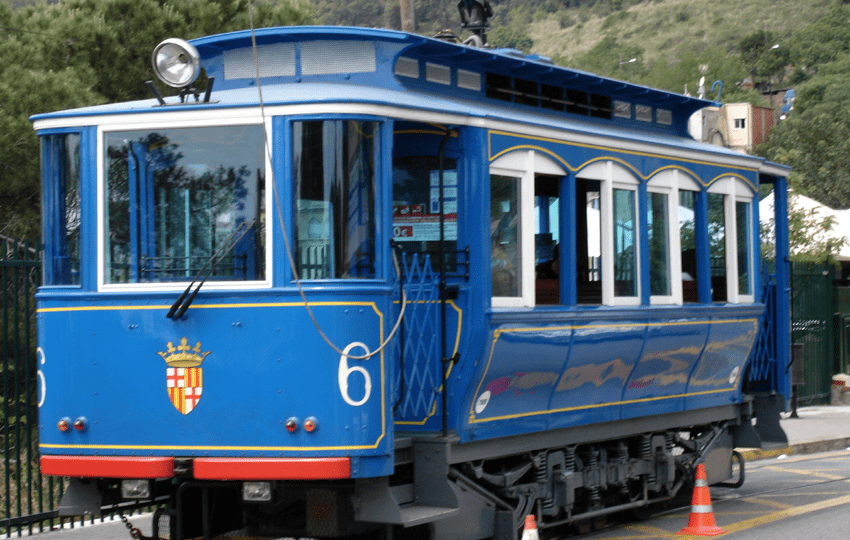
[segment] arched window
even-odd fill
[[[753,190],[741,179],[729,176],[721,178],[712,183],[708,190],[709,222],[709,243],[711,263],[712,295],[712,302],[746,303],[754,301],[753,278],[754,259],[752,221],[752,210]]]
[[[652,177],[647,183],[646,212],[648,256],[650,304],[683,304],[682,260],[681,245],[679,230],[679,184],[684,183],[688,188],[693,184],[679,171],[675,169],[664,171]],[[689,275],[691,281],[696,277]]]
[[[560,233],[560,178],[566,176],[565,170],[553,160],[541,152],[531,150],[512,152],[498,158],[490,166],[490,210],[492,307],[531,307],[538,303],[557,303],[557,291],[544,302],[536,301],[535,268],[539,252],[550,261],[558,248],[553,243]]]
[[[605,305],[636,305],[641,303],[641,286],[639,256],[640,250],[640,236],[638,226],[638,180],[628,169],[613,161],[600,161],[582,169],[577,175],[577,201],[587,201],[584,209],[577,203],[577,221],[583,223],[583,213],[587,224],[587,240],[577,237],[579,270],[577,287],[579,303],[592,303],[594,285],[601,284],[601,303]],[[599,240],[597,261],[597,246],[592,245],[598,230]],[[589,290],[592,294],[584,294],[583,289]],[[581,248],[584,241],[586,249]]]

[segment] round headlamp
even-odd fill
[[[178,88],[183,88],[193,83],[198,77],[200,73],[200,57],[196,48],[184,40],[176,38],[170,38],[159,44],[153,51],[152,60],[153,69],[158,78],[167,85]]]

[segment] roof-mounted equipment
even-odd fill
[[[152,54],[152,66],[155,73],[162,82],[172,87],[180,89],[180,104],[185,103],[189,94],[194,95],[196,103],[200,100],[198,90],[190,86],[199,78],[201,70],[200,54],[194,46],[186,41],[178,38],[169,38],[157,45]],[[147,81],[146,85],[161,105],[166,105],[164,99],[151,80]],[[209,102],[214,78],[208,78],[203,103]]]

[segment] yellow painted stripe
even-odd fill
[[[502,135],[517,139],[534,140],[544,142],[549,142],[566,146],[585,148],[614,152],[623,154],[664,159],[674,159],[681,162],[703,165],[716,166],[728,166],[721,162],[713,162],[705,160],[697,160],[677,157],[673,158],[669,155],[620,149],[599,145],[580,143],[545,137],[528,135],[496,130],[490,130],[488,133],[488,151],[491,161],[508,152],[517,149],[519,146],[501,151],[498,155],[493,155],[492,150],[492,135]],[[756,168],[736,166],[735,169],[753,172],[757,172]],[[698,178],[693,172],[685,171],[697,178]]]
[[[650,535],[659,536],[665,536],[670,534],[669,532],[661,528],[647,525],[635,524],[637,525],[629,525],[623,528]],[[623,537],[617,537],[620,538],[625,538]]]
[[[587,325],[582,325],[578,324],[561,326],[531,327],[500,329],[495,330],[494,334],[498,335],[504,333],[512,333],[570,330],[598,329],[619,328],[665,327],[702,325],[707,324],[724,324],[750,322],[757,325],[758,318],[747,318],[745,319],[709,320],[695,321],[673,321],[638,323],[618,323]]]
[[[62,449],[123,450],[169,450],[192,451],[328,451],[339,450],[367,450],[376,449],[386,435],[386,394],[385,357],[383,349],[380,354],[381,390],[381,421],[382,429],[381,433],[373,445],[309,447],[304,446],[288,447],[257,447],[217,446],[176,446],[156,445],[146,446],[124,445],[69,445],[39,444],[40,448],[51,449]],[[90,306],[71,308],[44,308],[38,312],[87,311],[105,311],[147,309],[167,309],[171,306]],[[384,317],[382,313],[374,302],[309,302],[309,306],[350,306],[371,307],[379,318],[379,344],[384,342]],[[304,307],[304,302],[287,302],[283,303],[237,304],[227,304],[193,305],[193,309],[198,308],[240,308],[263,307]]]
[[[727,531],[726,535],[771,523],[782,519],[794,517],[818,511],[843,505],[850,504],[850,494],[835,498],[806,505],[789,508],[730,524],[723,523],[719,525]],[[660,528],[642,525],[628,525],[621,529],[627,534],[597,538],[596,540],[631,540],[644,539],[685,540],[689,538],[703,538],[699,536],[684,536]],[[681,520],[687,519],[685,514],[679,515],[669,514],[662,519],[675,518]],[[643,534],[640,536],[630,535],[631,530]]]
[[[171,305],[126,305],[124,306],[78,306],[68,307],[38,308],[37,313],[73,312],[100,311],[143,310],[169,310]],[[191,309],[224,309],[284,307],[304,307],[304,302],[274,302],[272,303],[250,303],[228,304],[193,304]],[[375,302],[363,302],[307,302],[310,307],[346,306],[365,307],[371,307],[379,314]]]
[[[793,469],[777,466],[768,466],[763,468],[765,469],[780,472],[785,472],[827,479],[832,480],[841,480],[845,479],[845,476],[833,475],[815,470]]]
[[[723,526],[730,533],[744,530],[783,519],[797,516],[843,505],[850,504],[850,494],[844,496],[817,502],[801,506],[793,507],[764,515],[759,517]]]
[[[823,458],[823,454],[813,454],[811,455],[802,455],[789,458],[783,461],[783,465],[790,463],[819,459]],[[832,456],[850,456],[850,451],[846,450],[840,451],[835,451],[828,453]],[[752,471],[747,471],[748,476],[749,475],[757,472],[761,469],[755,469]]]
[[[697,392],[679,394],[667,396],[662,396],[597,404],[585,405],[555,409],[529,412],[479,419],[471,417],[469,423],[480,423],[539,415],[545,415],[558,413],[601,408],[611,406],[634,404],[698,396],[731,391],[736,387],[727,387],[727,388]]]
[[[90,445],[56,444],[43,443],[38,446],[43,449],[88,450],[168,450],[191,451],[262,451],[266,452],[283,451],[322,451],[345,450],[368,450],[377,448],[381,436],[374,445],[348,446],[326,446],[320,447],[298,446],[191,446],[169,445]]]
[[[779,501],[775,501],[761,498],[754,498],[749,501],[758,504],[769,506],[776,508],[782,509],[782,510],[790,508],[794,506],[793,504],[785,503]]]

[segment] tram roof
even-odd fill
[[[559,89],[577,91],[614,100],[630,100],[638,105],[657,107],[687,115],[714,102],[607,78],[583,71],[557,66],[547,59],[536,55],[525,56],[512,49],[484,49],[392,30],[343,27],[279,27],[258,29],[253,32],[246,30],[195,39],[190,41],[200,52],[202,65],[209,76],[214,76],[213,100],[225,105],[239,106],[258,102],[256,93],[239,95],[244,101],[225,103],[219,98],[220,90],[255,87],[255,75],[252,41],[257,43],[263,85],[317,81],[348,81],[375,87],[415,89],[419,87],[457,97],[468,95],[480,98],[490,90],[501,97],[493,100],[521,107],[533,97],[546,101],[542,93]],[[34,120],[55,116],[125,112],[132,113],[156,103],[144,101],[35,115]],[[594,109],[593,103],[582,104],[588,110]],[[535,86],[533,90],[523,90],[523,86]],[[569,101],[569,97],[561,95],[563,101]],[[411,69],[422,73],[410,74]]]
[[[549,59],[505,49],[484,49],[392,30],[339,27],[284,27],[239,31],[190,40],[197,49],[207,75],[215,78],[210,103],[180,102],[177,97],[167,98],[165,107],[153,99],[96,106],[32,116],[37,128],[93,124],[90,117],[247,108],[259,106],[253,45],[256,40],[262,87],[262,98],[266,107],[299,106],[309,114],[309,105],[335,104],[330,110],[314,109],[314,113],[356,112],[365,105],[424,112],[434,121],[442,115],[446,123],[459,116],[532,124],[612,139],[631,140],[739,157],[752,165],[753,157],[694,142],[687,134],[687,120],[693,112],[716,103],[554,65]],[[579,113],[569,112],[568,102],[586,98],[585,106]],[[561,96],[562,111],[553,110],[548,104],[553,93]],[[640,119],[637,108],[651,115]],[[616,109],[628,105],[628,116]]]

